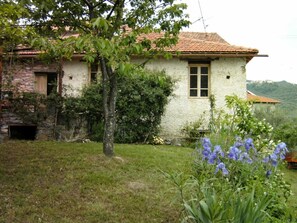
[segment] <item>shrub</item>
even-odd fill
[[[290,148],[292,149],[297,148],[297,126],[296,122],[288,122],[282,124],[276,128],[273,134],[273,136],[275,139],[276,140],[286,141],[289,147]]]
[[[266,150],[270,148],[275,145],[272,139],[272,135],[273,127],[268,123],[264,120],[257,119],[253,114],[251,103],[236,96],[226,96],[226,105],[229,110],[218,110],[212,107],[212,117],[210,121],[211,131],[209,137],[218,144],[223,146],[227,146],[237,137],[250,137],[254,139],[254,142],[258,150]]]
[[[118,95],[116,107],[116,118],[117,122],[115,136],[115,142],[127,143],[144,142],[152,139],[152,137],[158,135],[161,118],[165,110],[165,106],[168,102],[168,98],[173,92],[174,81],[162,71],[151,71],[140,69],[136,69],[133,74],[119,77],[118,84]],[[102,125],[103,121],[102,98],[102,89],[100,84],[94,84],[84,89],[81,100],[84,104],[86,117],[89,124],[89,129],[91,134],[91,138],[99,140],[99,137],[103,135],[101,131],[103,131]]]
[[[201,133],[201,130],[206,129],[204,128],[205,120],[205,114],[202,114],[199,119],[193,122],[188,123],[183,126],[181,130],[181,132],[186,138],[188,140],[191,142],[193,141],[197,141],[202,135],[203,137],[203,133]]]
[[[296,123],[297,119],[286,116],[280,109],[271,110],[257,109],[254,113],[256,118],[257,116],[258,120],[259,118],[264,119],[273,126],[274,130],[272,136],[275,141],[285,141],[288,147],[291,149],[297,148],[297,125]]]

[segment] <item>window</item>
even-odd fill
[[[93,62],[95,63],[89,64],[89,79],[90,83],[96,83],[100,82],[102,74],[101,75],[101,70],[100,63],[98,63],[98,61]]]
[[[35,73],[35,91],[42,94],[47,95],[48,95],[53,92],[57,92],[57,73]]]
[[[90,70],[90,82],[92,83],[96,83],[98,80],[97,74],[98,70],[98,63],[93,63],[92,65],[91,63]]]
[[[192,97],[208,97],[209,93],[209,65],[197,65],[191,64],[189,68],[189,96]]]

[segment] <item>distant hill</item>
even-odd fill
[[[278,107],[285,112],[288,112],[287,116],[288,115],[295,117],[297,117],[297,84],[293,84],[285,81],[278,82],[266,81],[247,81],[247,89],[255,94],[260,96],[264,96],[275,99],[276,99],[282,102],[281,103]]]

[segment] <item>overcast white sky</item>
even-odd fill
[[[230,44],[258,49],[260,54],[268,54],[270,57],[255,57],[247,64],[247,80],[267,80],[280,81],[285,80],[292,83],[297,83],[297,0],[204,0],[200,0],[204,20],[207,27],[206,32],[216,32]],[[198,0],[176,0],[188,3],[188,13],[192,22],[201,18]],[[191,25],[186,31],[191,31],[204,32],[202,20]]]

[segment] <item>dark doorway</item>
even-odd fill
[[[21,125],[12,125],[10,126],[9,127],[9,138],[11,139],[28,140],[35,140],[37,131],[37,126]]]

